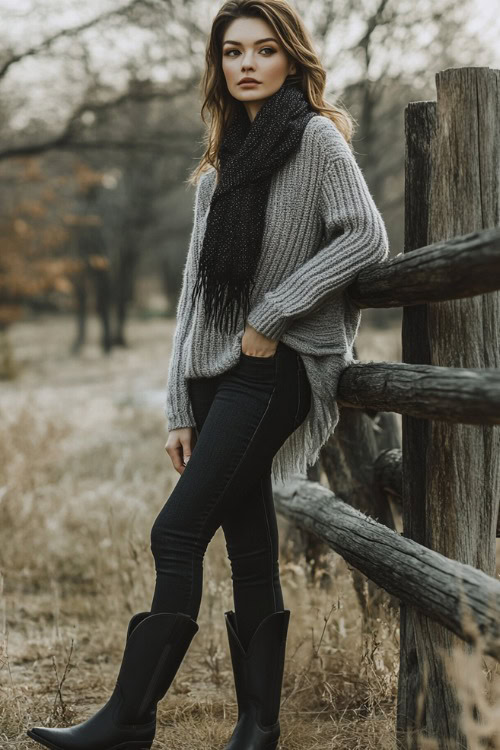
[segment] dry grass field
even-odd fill
[[[44,319],[16,324],[10,333],[20,371],[16,380],[0,384],[0,750],[22,750],[36,747],[24,732],[34,724],[66,726],[86,719],[107,700],[114,684],[123,649],[126,625],[132,613],[149,608],[154,586],[154,567],[149,545],[150,526],[178,478],[165,452],[166,429],[163,407],[166,370],[174,321],[131,321],[128,331],[130,347],[103,358],[97,344],[99,331],[95,320],[91,321],[89,343],[78,359],[68,354],[74,328],[72,319]],[[291,543],[286,520],[279,516],[281,576],[286,606],[291,610],[281,714],[281,750],[396,750],[394,733],[400,623],[388,615],[371,633],[363,633],[349,568],[334,551],[326,552],[313,581],[306,563]],[[159,723],[154,747],[158,750],[217,750],[223,747],[234,726],[236,706],[223,612],[232,608],[232,586],[222,530],[217,531],[205,558],[203,599],[198,622],[200,628],[166,698],[159,705]],[[491,717],[487,746],[471,728],[471,749],[500,748],[498,666],[490,659],[474,658],[462,671],[466,683],[457,689],[473,691],[482,711]],[[360,359],[399,359],[399,332],[375,330],[363,325],[357,342]],[[422,739],[421,750],[434,750],[438,745]]]

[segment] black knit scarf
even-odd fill
[[[234,332],[240,310],[243,309],[245,321],[249,311],[250,297],[255,284],[254,275],[261,250],[268,197],[273,174],[299,146],[304,129],[308,121],[317,114],[312,108],[297,82],[286,80],[283,84],[261,107],[252,122],[249,118],[243,103],[238,102],[235,115],[225,130],[219,151],[220,177],[211,200],[200,257],[197,277],[192,297],[193,303],[203,287],[206,327],[213,322],[219,331]]]

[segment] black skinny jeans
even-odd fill
[[[151,529],[151,549],[155,560],[156,582],[151,612],[183,612],[197,619],[202,596],[203,558],[209,543],[218,528],[222,525],[232,572],[234,607],[242,645],[246,648],[255,629],[264,617],[284,608],[279,576],[278,531],[271,482],[272,459],[289,435],[303,422],[310,408],[311,398],[310,385],[300,354],[279,340],[274,356],[264,357],[241,354],[238,364],[216,377],[189,379],[188,387],[196,423],[196,442],[191,457]]]

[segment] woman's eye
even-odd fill
[[[226,52],[225,53],[226,56],[232,56],[231,53],[233,52],[237,52],[239,55],[239,50],[235,49],[233,49]],[[276,51],[272,48],[263,48],[260,50],[261,52],[267,50],[272,54]],[[265,56],[269,56],[271,55],[267,55]]]

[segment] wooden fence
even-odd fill
[[[496,577],[496,538],[499,534],[500,466],[500,166],[500,70],[476,67],[445,70],[436,75],[437,101],[411,102],[405,110],[405,250],[383,264],[361,272],[348,292],[359,307],[403,307],[402,362],[355,362],[342,373],[338,398],[341,418],[335,434],[322,450],[320,463],[331,489],[312,479],[319,479],[318,469],[274,489],[277,510],[313,536],[310,543],[326,543],[354,567],[354,581],[366,618],[380,613],[381,596],[400,610],[400,661],[396,734],[399,748],[418,748],[418,732],[437,738],[440,748],[468,747],[460,722],[460,709],[442,657],[458,645],[469,650],[473,646],[500,660],[500,582]],[[403,534],[396,532],[388,497],[402,505]],[[402,446],[394,435],[394,412],[402,414]],[[363,592],[364,575],[369,579],[368,602]],[[424,695],[424,703],[417,716],[417,695]]]

